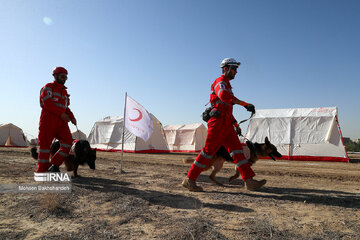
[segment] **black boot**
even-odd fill
[[[49,167],[48,172],[60,172],[59,166],[57,166],[53,164]]]

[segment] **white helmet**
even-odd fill
[[[226,66],[236,66],[238,67],[241,63],[236,61],[234,58],[226,58],[221,62],[220,67],[221,68],[222,68]]]

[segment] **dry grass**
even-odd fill
[[[71,211],[67,208],[68,206],[66,205],[65,198],[64,194],[50,193],[43,193],[45,194],[38,195],[40,199],[40,209],[45,212],[49,214],[54,215],[58,217],[64,216],[68,216],[69,215]]]
[[[202,193],[190,193],[180,186],[181,181],[190,166],[181,164],[182,159],[189,155],[173,154],[124,154],[124,174],[120,174],[118,153],[99,153],[96,172],[81,166],[79,172],[82,177],[72,180],[72,194],[1,194],[0,199],[0,239],[162,239],[301,239],[360,239],[360,164],[336,163],[274,161],[260,161],[253,167],[260,178],[265,177],[268,181],[266,188],[258,192],[245,191],[242,181],[238,180],[231,184],[225,182],[233,173],[233,165],[225,164],[224,168],[217,176],[218,180],[226,184],[223,188],[212,184],[208,177],[209,172],[204,172],[197,181],[206,191]],[[0,183],[28,182],[33,179],[33,170],[36,164],[28,155],[27,150],[10,149],[0,150]]]

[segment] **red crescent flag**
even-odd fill
[[[127,95],[125,105],[126,103],[125,120],[125,125],[126,129],[138,137],[142,138],[145,142],[149,139],[153,132],[153,122],[152,118],[145,108],[143,107],[129,96],[128,97]]]

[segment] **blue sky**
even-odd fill
[[[242,62],[236,77],[232,82],[234,94],[240,99],[252,103],[259,109],[337,106],[343,135],[352,138],[360,138],[360,103],[359,99],[360,83],[360,1],[309,0],[295,1],[282,0],[226,1],[186,0],[182,1],[150,0],[79,0],[75,1],[35,0],[0,0],[0,99],[2,108],[0,123],[12,122],[22,128],[31,137],[37,137],[40,112],[39,91],[41,87],[52,80],[51,71],[56,66],[64,66],[70,71],[67,85],[71,98],[71,108],[77,118],[79,128],[88,135],[94,122],[107,116],[123,114],[125,92],[157,117],[163,125],[202,122],[200,116],[209,100],[210,85],[221,74],[219,64],[224,57],[233,57]],[[243,107],[235,106],[234,115],[239,121],[250,116]]]

